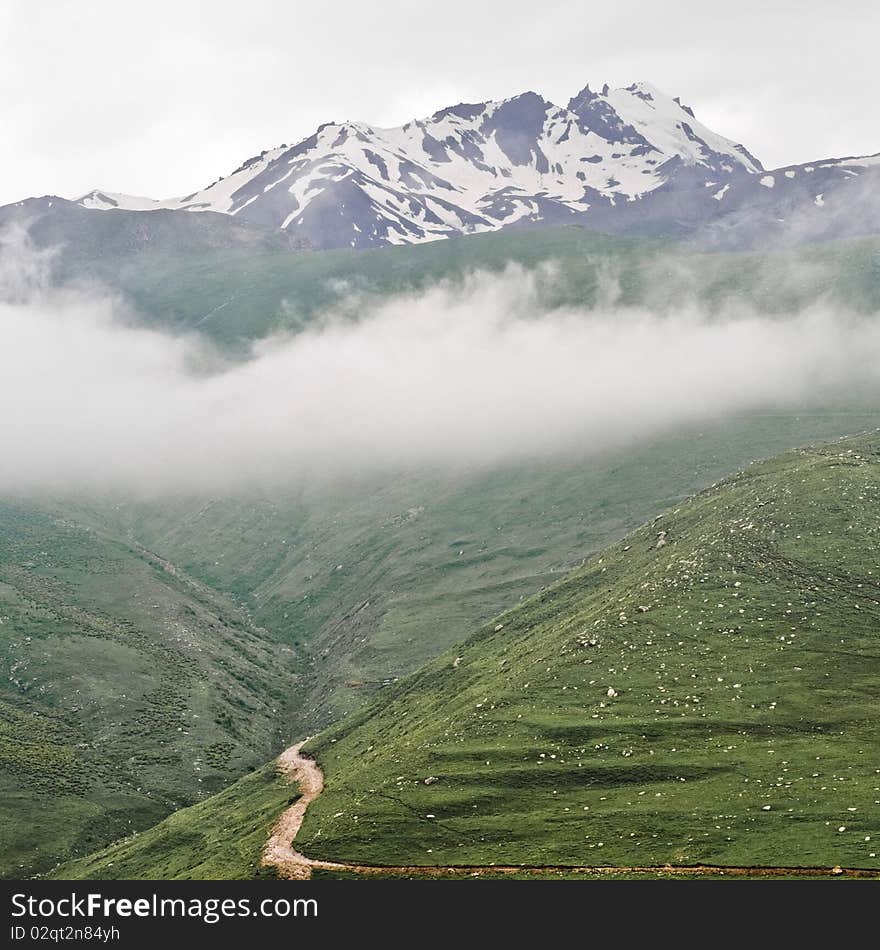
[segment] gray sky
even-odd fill
[[[880,5],[873,0],[851,0],[840,6],[817,0],[743,0],[726,6],[693,0],[663,2],[544,0],[540,3],[458,0],[427,4],[391,0],[326,4],[271,0],[248,4],[223,0],[128,0],[1,0],[0,25],[0,204],[49,192],[73,198],[95,187],[162,198],[202,188],[262,149],[300,140],[325,120],[360,119],[379,126],[395,125],[455,102],[501,98],[532,88],[560,105],[589,81],[593,88],[647,80],[692,106],[700,119],[720,133],[742,142],[768,166],[878,151],[876,47],[880,28]]]

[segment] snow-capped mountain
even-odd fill
[[[763,173],[762,164],[743,147],[711,131],[697,120],[690,108],[645,82],[594,93],[588,85],[562,109],[531,91],[503,101],[455,105],[395,129],[377,129],[359,122],[327,123],[299,144],[272,149],[250,159],[228,176],[189,196],[162,201],[94,191],[78,200],[87,209],[211,211],[231,215],[250,225],[284,230],[316,247],[366,247],[429,241],[458,234],[496,230],[516,223],[576,221],[584,216],[600,218],[655,193],[705,188],[720,201],[737,183]]]
[[[880,233],[880,154],[869,156],[823,160],[788,166],[733,181],[722,189],[712,190],[710,201],[703,197],[703,205],[716,204],[717,208],[693,208],[689,217],[702,244],[723,247],[752,247]]]

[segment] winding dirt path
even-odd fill
[[[285,750],[277,759],[278,771],[299,785],[300,796],[297,801],[283,812],[273,827],[263,851],[261,866],[275,866],[279,877],[287,879],[307,879],[311,877],[311,868],[317,864],[295,850],[292,844],[301,827],[308,805],[323,792],[324,782],[323,773],[315,760],[300,753],[308,738]]]
[[[447,877],[520,875],[524,876],[579,875],[711,876],[748,877],[823,877],[834,876],[880,879],[880,871],[867,869],[833,867],[742,867],[707,865],[680,866],[676,865],[644,866],[490,865],[428,866],[400,866],[368,865],[312,859],[293,849],[293,842],[301,827],[307,808],[324,790],[324,778],[322,770],[314,759],[300,752],[307,739],[288,748],[277,759],[278,770],[299,785],[300,796],[296,802],[283,812],[273,827],[264,849],[261,864],[275,867],[279,878],[294,880],[308,880],[314,868],[369,876],[442,878]]]

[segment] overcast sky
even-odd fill
[[[405,0],[320,3],[277,0],[247,3],[218,0],[127,0],[1,0],[0,21],[0,204],[47,192],[73,198],[95,187],[161,198],[185,194],[209,184],[264,148],[300,140],[326,120],[360,119],[379,126],[397,125],[452,103],[506,97],[531,88],[560,105],[588,82],[595,88],[646,79],[689,104],[709,127],[744,144],[768,166],[880,151],[876,61],[880,6],[875,0],[849,0],[841,6],[818,0],[744,0],[724,5],[695,0],[663,2],[544,0],[538,2],[450,0],[432,5]]]

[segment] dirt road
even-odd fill
[[[299,785],[300,798],[282,813],[272,830],[263,851],[262,866],[275,866],[279,877],[289,879],[308,879],[311,875],[311,869],[316,863],[294,850],[292,844],[298,833],[309,804],[322,793],[324,785],[323,773],[314,759],[301,754],[301,749],[308,739],[286,749],[277,759],[278,770]]]
[[[279,770],[299,785],[300,796],[296,802],[284,811],[272,829],[263,852],[262,865],[275,867],[279,877],[294,880],[310,879],[314,868],[368,876],[444,878],[473,876],[510,875],[545,877],[557,875],[611,876],[615,875],[737,877],[825,877],[832,876],[870,878],[880,878],[880,872],[868,869],[803,867],[738,867],[709,865],[679,866],[675,865],[618,867],[549,865],[543,866],[511,865],[449,866],[381,866],[328,861],[309,858],[294,849],[293,843],[302,824],[307,808],[321,793],[324,787],[324,774],[315,760],[300,752],[307,739],[283,751],[277,761]]]

